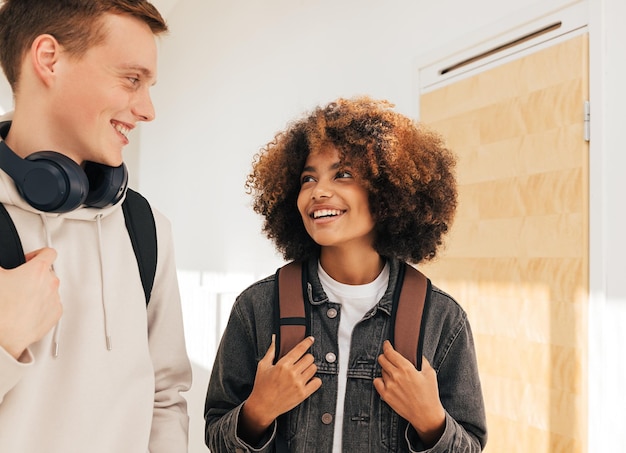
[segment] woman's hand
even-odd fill
[[[424,356],[422,362],[422,370],[418,371],[413,364],[394,349],[388,340],[384,342],[383,353],[379,356],[378,361],[382,368],[382,377],[374,379],[374,385],[383,400],[396,412],[413,426],[426,446],[432,447],[439,440],[445,428],[445,410],[440,402],[438,390],[437,374]]]
[[[301,403],[321,387],[322,380],[314,376],[317,370],[313,355],[307,352],[314,341],[313,337],[307,337],[298,344],[274,365],[275,349],[275,336],[272,336],[272,343],[262,360],[258,364],[253,388],[250,395],[244,404],[240,416],[240,437],[253,444],[260,439],[264,432],[278,416],[289,411]]]

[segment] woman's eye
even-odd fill
[[[301,184],[304,184],[308,182],[314,181],[314,178],[312,176],[308,175],[303,175],[301,179]]]
[[[352,178],[352,174],[348,171],[341,171],[337,173],[336,178],[340,179],[343,178]]]

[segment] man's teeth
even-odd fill
[[[120,124],[116,124],[114,127],[117,131],[126,137],[127,137],[130,131],[130,129]]]
[[[314,212],[313,214],[313,218],[316,219],[321,217],[336,216],[341,214],[341,210],[324,209],[323,210],[319,210]]]

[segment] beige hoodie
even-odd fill
[[[0,202],[4,203],[16,226],[26,253],[47,246],[55,248],[58,254],[54,267],[60,281],[60,293],[64,311],[60,323],[40,341],[32,345],[20,363],[0,347],[0,453],[175,453],[187,451],[188,421],[186,403],[180,392],[188,390],[191,383],[191,368],[186,352],[170,224],[164,216],[155,210],[158,242],[158,265],[150,303],[147,309],[135,257],[125,224],[120,204],[104,209],[82,207],[65,214],[44,213],[33,208],[20,197],[11,178],[0,169]],[[110,351],[107,346],[107,335],[110,339]]]

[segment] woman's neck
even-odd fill
[[[374,249],[364,250],[362,249],[356,252],[354,250],[348,251],[341,249],[325,247],[321,249],[320,258],[320,263],[325,272],[335,280],[341,283],[353,285],[367,284],[375,280],[383,269],[385,261]]]

